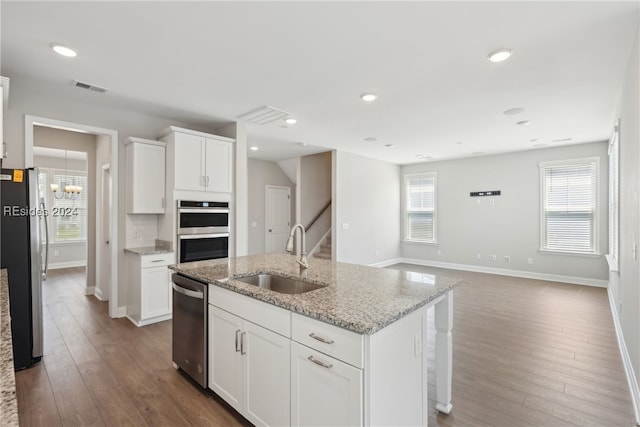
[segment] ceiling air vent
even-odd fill
[[[89,90],[100,93],[105,93],[109,91],[108,89],[104,88],[91,84],[75,80],[73,83],[74,86],[80,88]]]
[[[266,105],[254,109],[246,113],[237,116],[237,118],[247,122],[254,123],[262,125],[266,124],[283,119],[292,115],[291,113]]]

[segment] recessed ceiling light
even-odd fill
[[[307,145],[308,147],[308,143],[304,142],[297,142],[296,144],[300,146],[306,147]]]
[[[572,140],[574,138],[564,138],[560,139],[552,140],[552,142],[567,142]]]
[[[379,141],[378,140],[378,139],[374,137],[367,137],[363,139],[365,140],[363,141],[369,142],[371,143]]]
[[[56,43],[52,43],[53,44],[50,44],[51,48],[57,53],[63,56],[68,57],[75,57],[77,56],[77,52],[70,48]]]
[[[506,110],[502,113],[505,115],[512,115],[519,114],[523,112],[524,112],[524,108],[512,108],[507,110]]]
[[[530,120],[524,120],[516,122],[517,125],[524,126],[528,125],[532,123]]]
[[[504,61],[513,55],[513,50],[505,48],[501,48],[491,52],[487,57],[487,59],[491,62],[496,63]]]
[[[457,145],[461,145],[464,143],[460,141],[457,141],[456,143]]]
[[[530,142],[535,142],[539,141],[539,138],[533,138],[528,141]]]
[[[297,121],[296,119],[292,117],[289,117],[284,120],[286,124],[292,125],[297,123]]]
[[[252,151],[256,151],[260,148],[256,146],[255,146],[251,146],[250,149]]]
[[[371,102],[377,99],[377,95],[376,95],[372,93],[365,93],[361,95],[361,99],[366,102]]]
[[[419,159],[424,159],[426,156],[423,154],[418,154],[415,156]]]
[[[388,148],[395,148],[395,144],[386,144],[385,147]]]

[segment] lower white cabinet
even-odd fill
[[[142,255],[128,252],[126,256],[127,300],[127,317],[138,327],[172,318],[172,294],[171,271],[166,267],[174,262],[174,252],[160,254]]]
[[[363,424],[363,400],[362,389],[363,371],[334,358],[313,350],[296,342],[292,342],[291,351],[291,426],[358,426]]]
[[[256,426],[281,426],[290,425],[290,339],[243,319],[213,305],[209,305],[209,387]]]

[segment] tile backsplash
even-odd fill
[[[150,246],[155,246],[155,241],[158,236],[157,233],[157,215],[143,215],[138,214],[134,215],[126,215],[126,243],[125,247],[130,248]]]

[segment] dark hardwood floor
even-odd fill
[[[453,376],[453,412],[447,416],[435,412],[430,400],[430,426],[555,426],[573,425],[634,426],[631,401],[617,345],[605,289],[508,277],[399,264],[389,268],[459,277],[465,283],[454,291]],[[128,319],[109,319],[106,304],[83,294],[84,268],[53,270],[44,288],[45,353],[42,364],[16,373],[20,426],[95,425],[132,426],[228,426],[248,424],[232,409],[211,392],[201,390],[171,366],[171,320],[137,329]],[[431,321],[428,349],[430,353],[430,378],[433,378],[434,329]],[[435,396],[435,387],[430,383],[429,396]]]

